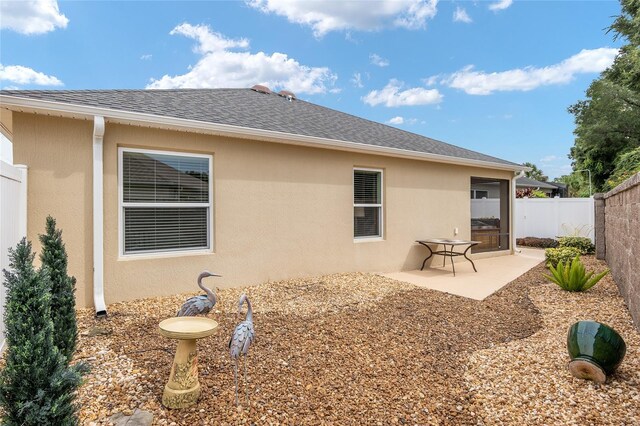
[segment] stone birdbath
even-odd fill
[[[196,343],[198,339],[210,336],[217,330],[218,326],[217,322],[208,318],[200,317],[174,317],[162,321],[159,325],[159,331],[162,336],[172,339],[177,339],[178,343],[168,383],[165,387],[162,400],[163,405],[168,408],[186,408],[196,403],[201,392],[198,376]]]

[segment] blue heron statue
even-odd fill
[[[205,294],[192,297],[187,299],[175,316],[188,316],[207,315],[217,302],[217,298],[215,292],[206,287],[202,284],[202,280],[207,277],[219,277],[222,275],[215,274],[208,271],[203,271],[198,277],[197,282],[199,287],[207,293]]]
[[[234,361],[234,371],[235,397],[236,405],[238,405],[238,360],[241,354],[244,356],[244,383],[246,391],[246,403],[250,405],[249,395],[249,391],[247,383],[247,354],[252,343],[255,337],[252,315],[252,306],[250,301],[246,294],[242,294],[239,300],[238,309],[238,314],[241,314],[243,305],[246,301],[247,305],[247,312],[245,320],[239,323],[236,327],[229,342],[229,346],[230,354]]]

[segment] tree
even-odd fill
[[[601,79],[593,82],[587,91],[587,95],[590,99],[576,103],[568,110],[575,115],[576,127],[574,134],[576,135],[575,144],[571,149],[570,156],[574,161],[574,170],[590,169],[594,187],[603,191],[605,182],[614,172],[617,157],[640,146],[640,94],[605,79]]]
[[[640,146],[619,156],[616,160],[614,172],[606,183],[606,189],[613,189],[624,181],[640,171]]]
[[[554,182],[562,183],[567,185],[569,197],[590,197],[589,189],[588,174],[584,172],[580,173],[573,172],[573,173],[559,177],[554,179]]]
[[[594,80],[586,92],[587,98],[574,104],[567,110],[575,116],[575,141],[569,155],[573,161],[572,165],[574,170],[587,169],[591,171],[594,188],[598,191],[607,190],[606,182],[615,172],[618,157],[640,146],[640,0],[621,0],[622,12],[607,31],[614,33],[614,39],[624,39],[629,42],[621,48],[613,63],[598,79]]]
[[[525,172],[525,176],[528,178],[543,182],[545,182],[548,180],[548,176],[544,175],[542,170],[538,169],[538,168],[535,164],[528,162],[526,162],[522,165],[530,168],[533,170]]]
[[[77,329],[75,307],[75,278],[67,275],[68,258],[65,246],[62,240],[62,231],[56,228],[56,220],[49,215],[46,220],[46,233],[40,236],[42,251],[40,258],[42,265],[47,267],[49,271],[51,284],[51,314],[54,330],[54,343],[69,362],[75,351],[77,336]]]
[[[609,80],[618,82],[623,86],[628,88],[636,93],[640,93],[640,0],[621,0],[622,10],[622,14],[616,17],[616,19],[606,32],[614,32],[614,41],[623,38],[630,42],[621,48],[619,54],[614,63],[609,69],[605,70],[604,74]]]
[[[75,413],[77,408],[74,403],[75,391],[81,382],[81,374],[87,370],[84,364],[68,367],[65,358],[53,343],[53,323],[51,319],[51,298],[49,273],[46,267],[36,271],[33,265],[34,255],[31,250],[31,243],[22,238],[14,250],[9,250],[10,265],[13,272],[4,271],[4,284],[7,289],[5,311],[6,339],[6,365],[0,373],[0,404],[2,415],[2,424],[6,426],[55,425],[74,425],[78,423]]]

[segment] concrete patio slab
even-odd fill
[[[471,264],[465,259],[460,257],[455,260],[456,276],[453,275],[450,258],[447,258],[446,266],[442,267],[442,256],[436,256],[429,267],[422,271],[418,270],[384,273],[379,275],[416,285],[417,286],[478,300],[484,299],[529,270],[544,260],[544,250],[522,248],[520,253],[487,258],[473,259],[478,273],[474,272]]]

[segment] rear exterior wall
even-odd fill
[[[453,237],[454,227],[459,229],[458,238],[470,238],[470,176],[511,179],[511,172],[321,149],[107,123],[104,142],[104,282],[106,303],[196,291],[195,279],[200,271],[207,269],[223,275],[216,283],[219,287],[262,283],[266,281],[342,272],[379,272],[415,269],[425,255],[424,248],[413,243],[415,239],[431,237]],[[213,155],[213,201],[212,230],[213,252],[204,254],[156,255],[123,258],[119,253],[118,147],[125,147],[207,154]],[[92,138],[93,122],[15,112],[13,119],[15,163],[28,165],[28,236],[38,251],[37,235],[43,231],[47,214],[53,215],[62,229],[69,256],[69,271],[78,278],[78,306],[93,306],[92,279]],[[384,239],[380,241],[353,242],[353,167],[375,168],[384,170]]]

